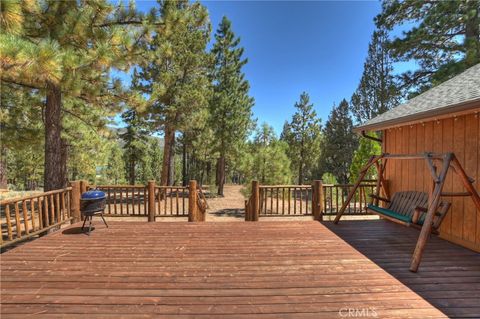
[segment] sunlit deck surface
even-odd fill
[[[418,274],[407,271],[419,231],[380,220],[372,221],[344,221],[337,225],[307,221],[224,222],[195,224],[184,222],[145,223],[141,222],[111,222],[108,230],[98,221],[91,237],[78,233],[78,224],[23,245],[1,255],[1,318],[51,317],[86,318],[194,317],[279,318],[347,318],[348,311],[357,310],[357,317],[397,318],[480,317],[480,255],[434,237],[429,242]]]

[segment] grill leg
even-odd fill
[[[88,215],[85,215],[81,230],[83,231],[84,229],[85,224],[87,219],[88,219]]]
[[[107,228],[108,228],[108,225],[105,219],[104,220],[103,211],[100,215]]]
[[[89,221],[90,219],[89,224],[88,236],[89,235],[90,235],[92,224],[93,215],[90,215]]]

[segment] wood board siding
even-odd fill
[[[420,123],[395,127],[384,130],[384,150],[388,153],[397,153],[454,152],[469,176],[475,179],[475,188],[480,191],[480,121],[478,113],[473,113],[439,120],[431,120]],[[440,231],[441,237],[474,250],[480,251],[480,214],[470,197],[450,197],[445,199],[453,204],[442,224]],[[432,188],[432,179],[424,160],[403,160],[389,159],[386,175],[389,182],[391,194],[404,190],[412,190],[429,192]],[[451,170],[446,179],[444,191],[449,192],[455,192],[464,191],[461,181]]]

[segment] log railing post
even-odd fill
[[[80,183],[80,196],[88,190],[88,181],[86,180],[81,180]],[[80,212],[80,216],[83,221],[84,215]]]
[[[249,201],[247,200],[245,200],[245,221],[250,221],[250,216],[249,209],[248,205],[249,207]]]
[[[313,191],[312,196],[313,204],[312,202],[314,219],[319,221],[323,220],[323,185],[321,180],[315,180],[313,184],[312,191]]]
[[[87,191],[88,189],[88,181],[86,180],[81,180],[80,183],[80,190],[81,194],[80,195]]]
[[[155,222],[155,181],[153,180],[149,180],[151,181],[148,181],[147,191],[148,205],[148,222]]]
[[[197,184],[196,180],[190,180],[189,185],[189,195],[188,216],[188,221],[191,222],[195,222],[199,221],[198,218],[197,196]]]
[[[70,183],[72,188],[71,195],[71,199],[70,203],[71,207],[70,208],[73,219],[72,218],[72,223],[75,223],[80,221],[81,220],[80,207],[80,194],[81,196],[80,182],[78,181],[73,181]]]
[[[251,218],[250,220],[253,221],[258,221],[259,219],[260,198],[260,190],[258,181],[252,181],[252,206],[250,214]]]

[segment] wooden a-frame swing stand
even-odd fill
[[[388,187],[385,177],[386,166],[388,159],[405,160],[413,160],[424,159],[426,163],[433,180],[433,186],[429,193],[428,202],[428,206],[425,217],[412,258],[410,267],[410,271],[417,272],[427,240],[432,230],[432,226],[434,218],[439,206],[442,196],[448,197],[457,196],[470,196],[475,204],[478,211],[480,211],[480,196],[473,186],[474,180],[468,177],[454,153],[449,153],[437,154],[433,153],[417,154],[392,154],[384,153],[380,155],[372,156],[360,172],[359,177],[344,203],[336,216],[334,223],[337,224],[354,196],[357,189],[365,177],[370,167],[375,166],[378,172],[378,178],[376,188],[376,195],[372,198],[376,198],[377,204],[381,188],[387,200],[390,198]],[[466,192],[454,192],[448,193],[442,192],[448,172],[450,168],[459,177],[463,184]],[[441,163],[441,169],[439,175],[437,172],[436,162]]]

